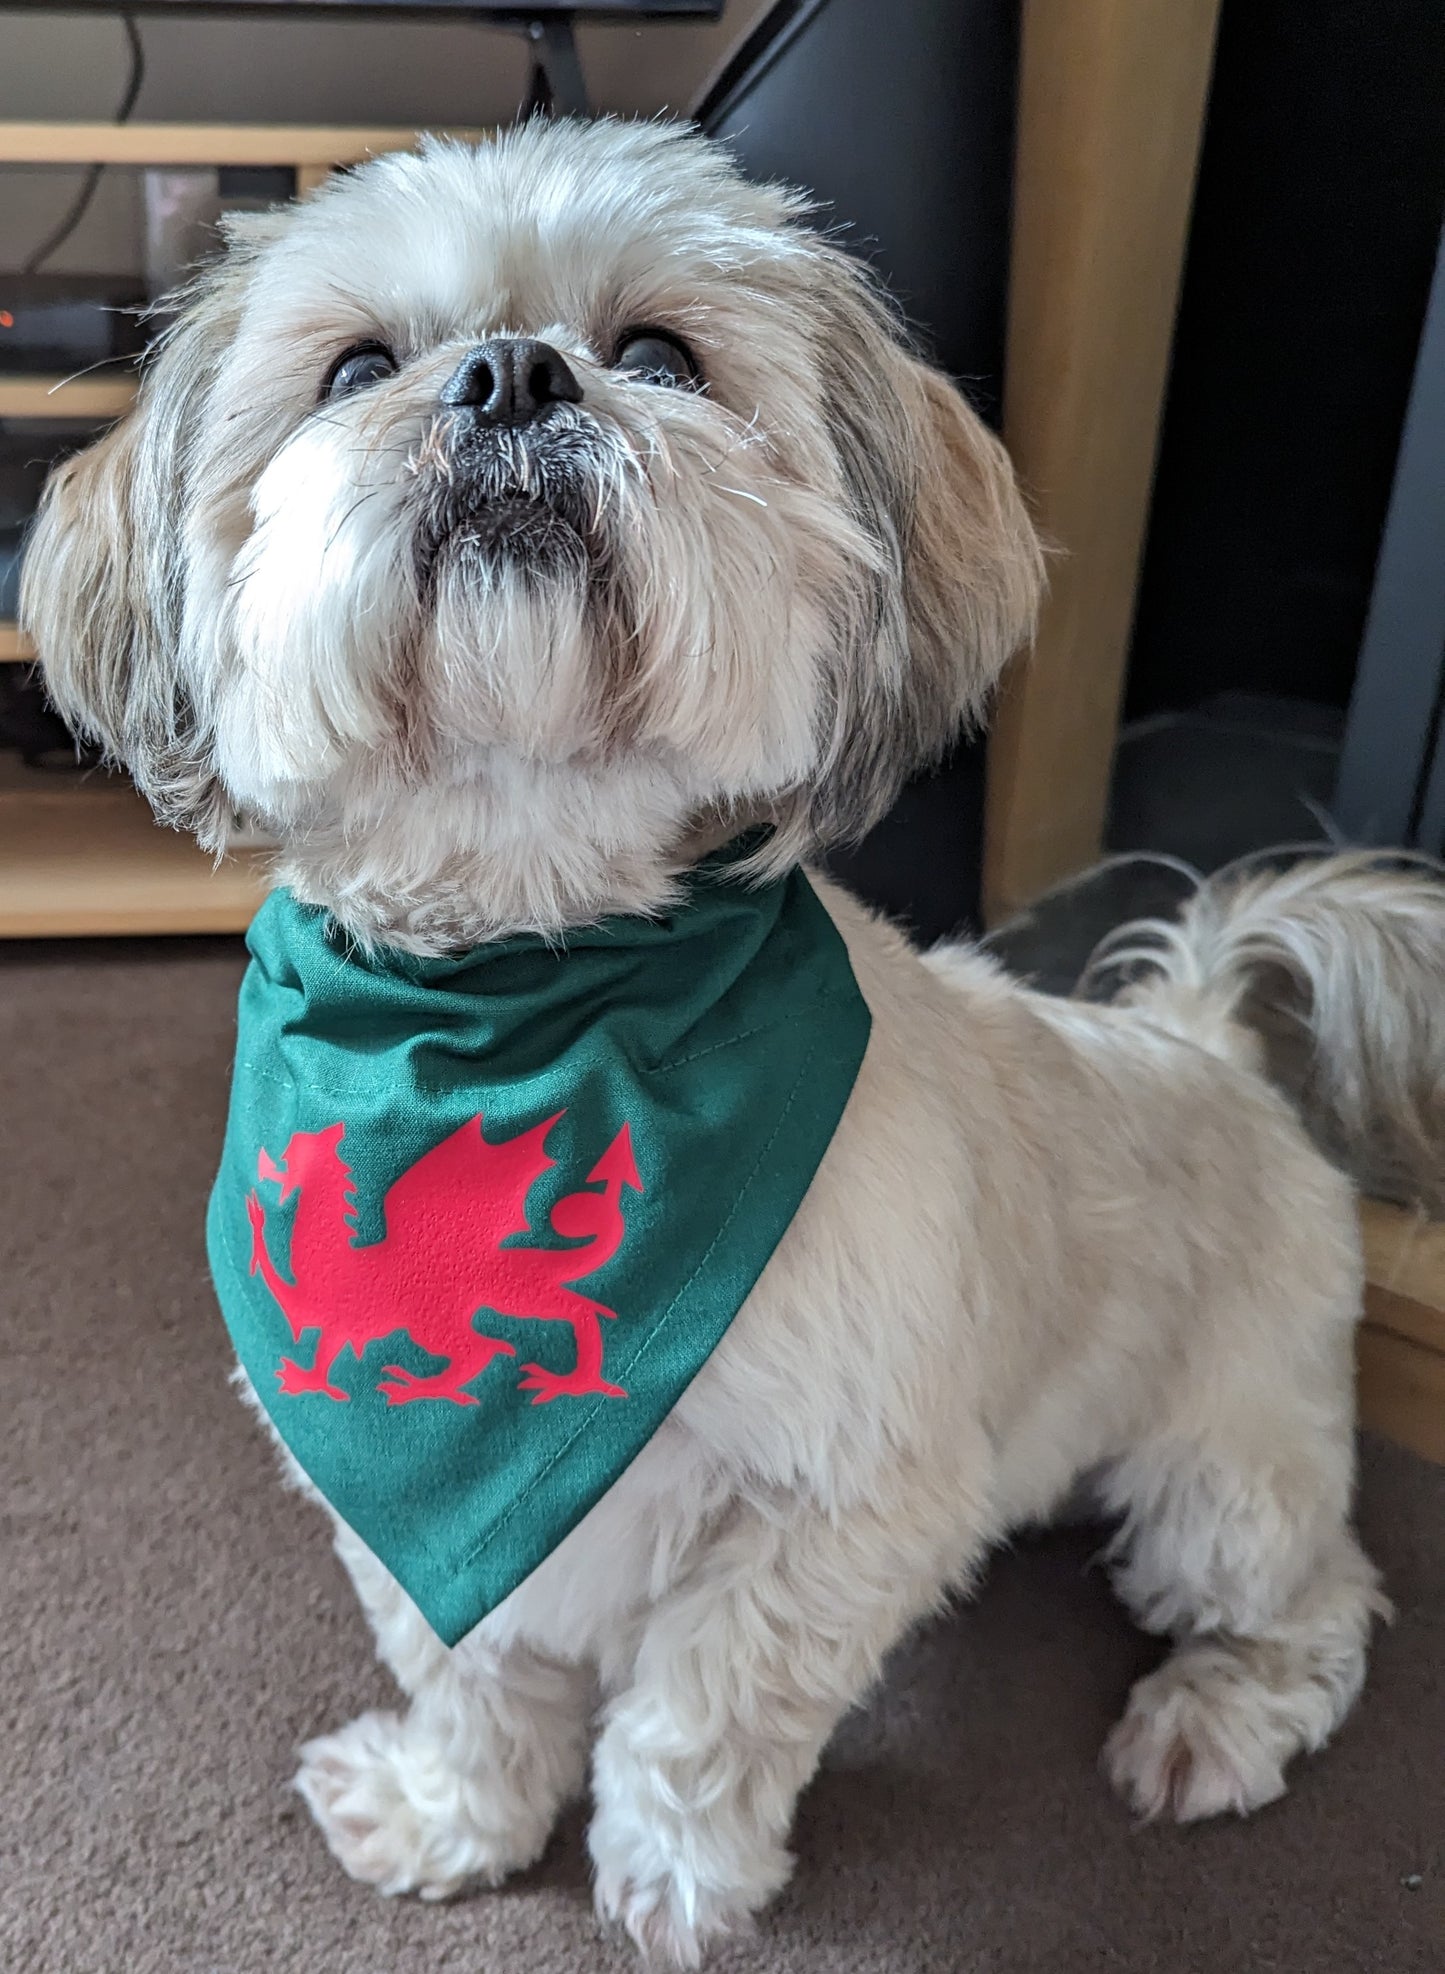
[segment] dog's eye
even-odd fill
[[[613,361],[614,366],[642,382],[673,387],[691,387],[700,380],[699,366],[685,344],[666,332],[648,328],[627,331],[619,342]]]
[[[321,394],[324,400],[335,400],[367,387],[395,374],[398,366],[394,355],[382,343],[370,342],[349,349],[334,363],[327,375]]]

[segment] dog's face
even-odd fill
[[[444,143],[372,163],[291,210],[237,226],[147,375],[135,413],[52,482],[27,560],[23,607],[60,709],[123,759],[161,812],[218,844],[237,813],[277,834],[288,879],[365,934],[425,947],[663,902],[670,876],[711,827],[771,819],[779,859],[869,826],[905,776],[946,745],[1030,627],[1040,577],[1037,549],[1003,452],[948,384],[908,354],[860,269],[802,224],[796,199],[744,181],[722,150],[678,128],[534,123],[474,150]]]

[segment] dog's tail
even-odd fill
[[[1078,991],[1093,995],[1124,978],[1116,997],[1145,1010],[1152,1021],[1222,1056],[1258,1068],[1292,1100],[1315,1143],[1363,1189],[1445,1218],[1445,868],[1430,859],[1394,853],[1356,853],[1306,857],[1282,869],[1251,858],[1201,883],[1176,922],[1141,920],[1119,928],[1097,948]]]

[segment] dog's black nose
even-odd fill
[[[582,387],[559,351],[536,339],[496,338],[470,349],[442,388],[441,401],[451,408],[469,407],[480,422],[501,426],[516,426],[531,423],[557,402],[577,403],[582,399]]]

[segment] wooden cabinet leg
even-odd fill
[[[1017,661],[1000,700],[990,748],[984,879],[985,917],[995,924],[1095,858],[1101,847],[1122,684],[1220,0],[1024,0],[1005,401],[1005,436],[1055,558],[1038,641],[1030,659]]]

